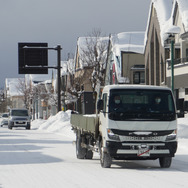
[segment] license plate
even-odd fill
[[[147,149],[139,149],[137,155],[137,156],[141,157],[144,156],[142,157],[146,156],[150,156],[150,150],[146,148]]]

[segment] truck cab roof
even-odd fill
[[[159,90],[171,90],[170,88],[163,86],[159,86],[143,85],[132,85],[125,84],[121,85],[108,85],[103,88],[103,92],[108,92],[112,89],[149,89],[156,90],[154,89]]]

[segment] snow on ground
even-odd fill
[[[127,161],[123,163],[115,161],[110,169],[101,168],[98,153],[95,153],[93,160],[79,160],[76,158],[75,145],[71,142],[75,140],[75,135],[71,129],[70,120],[70,111],[60,112],[55,116],[50,117],[48,120],[38,120],[32,121],[32,125],[31,130],[26,130],[22,128],[15,128],[12,130],[7,129],[7,127],[0,127],[0,188],[55,188],[63,187],[74,188],[92,188],[97,187],[120,188],[127,187],[138,188],[152,187],[150,188],[167,187],[175,188],[183,187],[187,187],[188,181],[187,177],[188,167],[188,118],[184,118],[178,119],[178,130],[179,138],[178,150],[175,157],[173,160],[171,168],[167,169],[160,168],[158,160],[153,161]]]

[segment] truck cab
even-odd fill
[[[100,147],[100,151],[101,165],[104,167],[110,167],[112,159],[121,160],[134,160],[159,159],[160,166],[164,168],[170,167],[172,159],[174,156],[177,149],[177,138],[176,134],[177,130],[177,120],[176,109],[173,95],[170,89],[166,87],[155,86],[119,85],[112,85],[108,86],[105,86],[103,90],[102,97],[98,104],[99,114],[99,121]]]

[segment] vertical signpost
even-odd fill
[[[171,87],[173,94],[174,92],[174,39],[171,39]]]
[[[57,69],[57,73],[58,89],[58,108],[57,106],[58,112],[61,111],[61,51],[62,49],[60,45],[56,45],[58,46],[54,48],[49,48],[47,43],[18,43],[18,52],[19,74],[48,74],[48,68]],[[48,66],[48,50],[56,50],[57,52],[57,67],[52,67]]]
[[[57,62],[57,68],[58,82],[58,112],[61,111],[61,49],[62,49],[60,45],[59,44],[56,48],[57,52],[57,60],[58,64]]]

